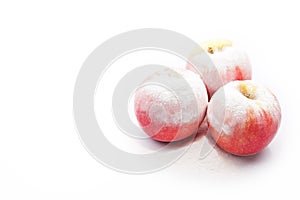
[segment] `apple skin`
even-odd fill
[[[205,116],[208,102],[207,92],[204,84],[200,77],[195,73],[185,69],[172,69],[167,70],[163,70],[155,73],[148,77],[140,87],[136,90],[134,100],[134,106],[135,114],[139,124],[145,133],[155,140],[165,142],[170,142],[184,139],[196,133],[200,124]],[[159,84],[152,84],[156,82],[162,83],[167,87],[163,87]]]
[[[219,147],[232,154],[240,156],[246,156],[253,155],[263,150],[273,139],[279,127],[281,119],[281,109],[278,100],[270,90],[263,86],[252,81],[249,80],[245,81],[234,81],[227,84],[220,88],[212,97],[207,110],[208,125],[211,134]]]
[[[222,86],[227,83],[231,81],[238,80],[251,80],[252,76],[252,68],[248,57],[246,52],[242,49],[233,45],[231,41],[224,39],[216,39],[212,40],[208,40],[200,45],[202,49],[195,50],[190,56],[189,61],[198,65],[200,69],[195,69],[189,62],[186,66],[186,68],[197,73],[199,73],[205,84],[207,88],[209,96],[210,97]]]

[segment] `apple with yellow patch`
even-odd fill
[[[255,154],[263,150],[273,139],[279,127],[281,119],[281,109],[278,101],[274,94],[270,90],[263,86],[252,81],[248,80],[246,81],[234,81],[227,84],[220,88],[212,97],[207,109],[208,124],[211,134],[219,147],[232,154],[240,156],[246,156]]]
[[[238,80],[250,80],[252,75],[252,71],[250,62],[248,57],[245,51],[238,47],[233,45],[232,41],[225,39],[213,39],[205,42],[201,44],[199,49],[195,49],[192,53],[189,59],[190,62],[197,64],[198,68],[197,69],[189,63],[186,66],[186,68],[195,72],[199,73],[203,80],[206,85],[208,92],[210,98],[218,88],[231,81]]]

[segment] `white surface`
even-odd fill
[[[224,47],[219,51],[217,48],[213,54],[207,53],[207,49],[204,54],[197,54],[190,59],[198,64],[198,65],[204,81],[207,86],[210,96],[216,92],[218,88],[222,87],[222,83],[226,84],[230,81],[235,80],[237,75],[236,70],[236,66],[239,66],[238,70],[239,69],[244,79],[251,79],[251,63],[247,54],[245,50],[241,47],[236,47],[234,43],[233,46],[228,47]],[[212,61],[209,64],[206,60],[207,54]],[[215,77],[220,77],[219,79]],[[227,59],[232,58],[234,59]]]
[[[258,83],[251,80],[241,82],[239,81],[233,81],[227,84],[223,87],[217,91],[211,99],[207,111],[207,117],[210,124],[217,132],[221,132],[225,134],[231,134],[234,132],[234,128],[243,126],[246,122],[249,116],[247,116],[250,109],[253,109],[254,114],[257,118],[258,121],[263,120],[260,114],[263,110],[267,110],[268,114],[270,114],[272,120],[274,120],[274,124],[278,124],[281,118],[280,111],[280,106],[276,98],[270,91],[269,89]],[[254,98],[252,99],[246,98],[241,91],[241,86],[243,83],[246,88],[244,92],[249,94]],[[223,121],[226,123],[223,125]]]
[[[85,1],[81,3],[73,1],[52,1],[46,4],[39,1],[0,1],[0,85],[1,90],[0,119],[0,199],[102,199],[106,198],[155,199],[159,198],[178,199],[221,199],[291,198],[299,198],[298,186],[291,181],[300,179],[299,170],[299,145],[300,135],[297,129],[300,97],[299,90],[299,37],[300,33],[297,27],[299,16],[297,2],[283,1],[278,2],[210,1],[186,1],[180,4],[173,1],[153,1],[148,2],[136,1]],[[205,140],[200,138],[191,148],[189,152],[173,166],[157,173],[138,176],[123,174],[108,169],[97,162],[85,151],[78,138],[72,116],[72,96],[75,80],[81,65],[92,50],[108,38],[125,31],[146,27],[153,27],[170,29],[184,34],[199,42],[216,37],[223,37],[231,39],[245,47],[251,60],[253,68],[253,77],[268,86],[277,96],[281,104],[283,117],[280,129],[275,139],[265,151],[256,157],[248,159],[240,159],[216,150],[204,161],[199,161],[197,147]]]

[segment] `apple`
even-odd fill
[[[238,80],[250,80],[252,75],[252,71],[250,62],[248,57],[245,51],[240,48],[233,45],[231,41],[224,39],[217,39],[211,40],[205,42],[200,45],[202,49],[195,49],[188,60],[198,65],[197,69],[190,63],[186,64],[186,68],[195,72],[199,73],[203,80],[206,85],[208,92],[210,98],[218,88],[231,81]]]
[[[243,81],[234,81],[227,84],[220,88],[212,97],[209,103],[207,111],[208,124],[210,132],[219,147],[232,154],[240,156],[247,156],[255,154],[263,150],[273,139],[279,127],[281,119],[281,109],[278,100],[271,91],[262,85],[250,80]]]
[[[199,125],[205,116],[208,102],[207,92],[204,84],[200,77],[195,73],[185,69],[166,69],[157,72],[151,75],[136,89],[134,99],[134,106],[135,114],[139,124],[145,133],[155,140],[165,142],[170,142],[186,138],[197,132]]]

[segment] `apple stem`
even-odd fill
[[[214,54],[214,48],[210,46],[209,46],[207,50],[209,52],[207,53]]]

